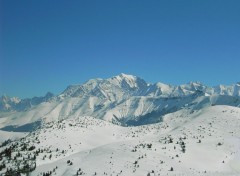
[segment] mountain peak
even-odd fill
[[[120,75],[115,76],[115,78],[119,78],[124,79],[133,80],[137,79],[137,77],[133,75],[122,73],[118,74]]]
[[[192,85],[204,85],[199,81],[190,81],[189,84]]]
[[[116,84],[123,88],[127,88],[125,89],[132,88],[142,88],[147,86],[147,83],[142,79],[136,76],[123,73],[120,74],[109,79],[110,80],[116,85]]]

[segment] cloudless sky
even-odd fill
[[[5,94],[12,96],[27,97],[44,95],[48,91],[58,94],[71,84],[80,84],[92,78],[108,78],[123,73],[136,75],[151,83],[160,82],[177,85],[193,81],[200,81],[207,85],[232,84],[240,81],[240,0],[234,0],[154,0],[38,0],[0,0],[0,95]]]

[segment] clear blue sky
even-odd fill
[[[200,81],[208,85],[231,84],[240,81],[240,0],[234,0],[181,0],[90,0],[10,0],[0,0],[0,94],[6,94],[11,96],[28,97],[44,95],[48,90],[56,94],[64,90],[68,85],[82,83],[92,78],[107,78],[122,73],[133,74],[153,83],[158,81],[175,85],[193,81]]]

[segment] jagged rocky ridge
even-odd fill
[[[26,131],[31,130],[33,125],[38,126],[39,122],[44,121],[49,122],[64,119],[73,118],[77,116],[91,116],[118,124],[123,125],[140,125],[154,123],[161,121],[161,117],[166,114],[177,111],[184,108],[192,109],[192,111],[205,107],[215,105],[221,105],[240,106],[240,82],[230,86],[221,85],[214,87],[209,87],[204,85],[199,82],[192,82],[178,86],[174,86],[161,83],[149,84],[142,79],[133,75],[122,74],[108,79],[92,79],[81,85],[73,85],[69,86],[59,95],[54,96],[52,93],[48,93],[43,97],[35,97],[31,99],[10,98],[4,95],[0,100],[0,116],[2,121],[0,128],[2,128],[13,131],[20,128],[20,131]]]

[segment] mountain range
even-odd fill
[[[151,84],[136,76],[123,74],[107,79],[92,79],[81,85],[70,85],[59,96],[48,92],[45,96],[23,99],[12,97],[2,96],[0,100],[0,175],[13,176],[23,175],[38,176],[45,176],[56,175],[60,176],[79,175],[91,176],[96,175],[104,176],[108,175],[117,176],[159,176],[163,175],[174,176],[236,176],[240,174],[240,83],[229,86],[222,85],[214,87],[209,87],[198,82],[192,82],[178,86],[174,86],[161,83]]]
[[[148,124],[160,122],[163,115],[174,112],[184,108],[190,109],[193,111],[206,107],[216,105],[221,105],[240,106],[240,82],[229,86],[221,85],[214,87],[209,87],[198,82],[191,82],[187,84],[176,86],[160,83],[151,84],[136,76],[124,74],[123,73],[108,79],[92,79],[81,85],[69,85],[64,91],[58,95],[54,95],[48,92],[44,97],[38,97],[23,99],[12,97],[2,96],[0,99],[0,111],[1,121],[0,128],[4,129],[8,129],[12,131],[30,131],[32,125],[40,124],[43,121],[48,122],[71,118],[81,115],[84,116],[90,116],[124,126],[132,126]]]

